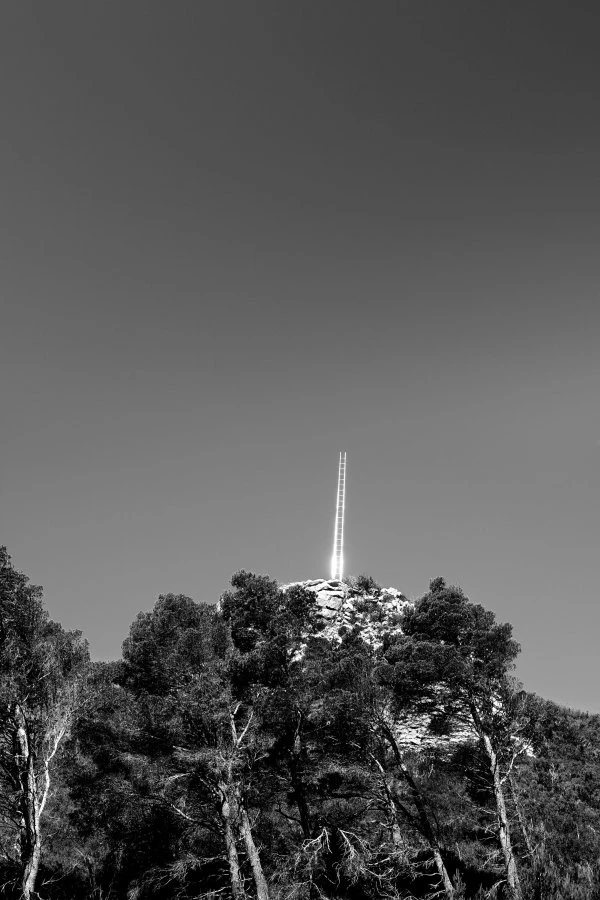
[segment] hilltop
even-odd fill
[[[0,817],[2,896],[9,898],[145,900],[370,900],[374,897],[402,900],[600,900],[600,719],[562,709],[524,692],[511,675],[519,648],[509,625],[438,577],[425,595],[413,602],[396,588],[382,588],[370,577],[343,580],[312,579],[283,586],[268,576],[238,571],[217,605],[198,603],[185,595],[166,594],[133,621],[119,661],[90,665],[83,637],[49,620],[40,593],[0,550],[0,612],[4,628],[1,646],[6,705],[0,736],[0,781],[5,801]],[[22,840],[24,812],[43,825],[34,848]],[[30,859],[40,864],[33,879]]]
[[[360,629],[361,638],[369,645],[376,647],[381,645],[381,635],[386,631],[399,628],[403,613],[412,603],[402,592],[393,587],[381,588],[371,579],[355,580],[317,579],[294,582],[283,586],[284,591],[296,585],[313,592],[316,596],[322,628],[320,634],[329,640],[340,641],[346,632],[356,627]]]

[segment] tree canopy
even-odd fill
[[[519,900],[593,900],[600,896],[600,718],[565,709],[527,693],[513,676],[519,648],[509,626],[439,577],[401,614],[377,615],[391,599],[370,576],[360,576],[347,585],[347,604],[370,615],[368,631],[351,614],[337,630],[323,617],[314,592],[299,584],[283,588],[268,576],[239,571],[217,603],[201,604],[184,595],[165,594],[133,621],[119,661],[90,664],[82,634],[66,631],[48,617],[40,588],[31,585],[0,550],[0,782],[0,872],[6,897],[99,900],[340,900],[464,898]]]

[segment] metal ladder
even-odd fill
[[[340,452],[339,463],[337,497],[334,535],[331,575],[332,580],[336,579],[341,580],[343,573],[343,542],[345,499],[346,467],[346,451]]]

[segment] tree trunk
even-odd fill
[[[306,794],[306,787],[302,772],[302,764],[303,750],[300,735],[300,731],[301,723],[299,722],[294,744],[290,754],[290,777],[304,838],[306,840],[311,838],[311,827],[309,809]]]
[[[436,868],[448,900],[454,900],[454,888],[445,865],[435,831],[418,787],[407,768],[401,763],[400,768],[403,777],[409,788],[419,821],[421,834],[426,838],[432,852]]]
[[[239,860],[235,837],[235,829],[239,814],[237,800],[230,801],[230,789],[228,785],[220,782],[219,786],[220,798],[220,813],[223,825],[225,845],[230,874],[231,890],[233,900],[245,900],[246,896],[242,877],[240,869]]]
[[[395,851],[406,851],[406,843],[403,836],[402,830],[399,823],[397,810],[392,793],[386,782],[385,789],[390,820],[392,841]]]
[[[520,828],[526,848],[530,858],[533,859],[534,849],[530,839],[526,824],[524,819],[520,801],[512,773],[510,773],[508,777],[512,798]]]
[[[485,750],[488,757],[490,769],[493,781],[493,785],[496,804],[500,843],[505,860],[507,883],[511,897],[515,900],[522,900],[522,894],[517,867],[511,840],[510,830],[500,772],[496,753],[494,749],[489,735],[482,729],[480,733]]]
[[[310,839],[312,835],[308,805],[306,798],[306,788],[302,776],[298,774],[294,767],[294,763],[291,764],[291,782],[298,812],[304,839]]]
[[[374,754],[369,754],[371,760],[375,765],[378,770],[379,778],[383,793],[383,800],[388,812],[392,841],[395,851],[401,851],[405,849],[405,844],[401,829],[398,820],[397,807],[392,788],[390,784],[384,767]]]
[[[244,841],[246,851],[252,870],[256,890],[257,900],[269,900],[269,892],[267,882],[264,875],[258,849],[255,844],[249,819],[244,807],[240,802],[240,832]]]
[[[302,729],[304,718],[302,713],[298,711],[297,720],[297,725],[289,758],[290,778],[304,840],[308,841],[312,836],[311,820],[307,794],[306,784],[303,773],[303,764],[306,758],[306,751],[302,741]],[[320,892],[311,877],[309,888],[308,900],[319,900]]]
[[[14,711],[16,728],[15,741],[15,759],[19,773],[21,820],[20,849],[22,872],[21,888],[23,900],[29,900],[34,891],[41,858],[40,808],[35,771],[35,759],[30,743],[26,720],[20,705],[16,703]]]
[[[419,830],[428,843],[433,855],[435,865],[448,900],[454,900],[455,894],[453,885],[445,865],[435,831],[418,786],[404,763],[400,750],[392,731],[386,725],[384,732],[393,753],[397,767],[410,792],[417,814],[419,825]],[[394,805],[395,809],[399,808],[399,801],[394,796]]]
[[[444,888],[447,898],[455,898],[454,889],[443,860],[440,850],[438,846],[433,846],[432,850],[436,867]]]
[[[41,844],[38,831],[36,835],[35,843],[32,848],[25,866],[22,882],[22,888],[23,900],[29,900],[34,892],[37,877],[41,858]]]

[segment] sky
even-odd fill
[[[296,2],[230,0],[20,3],[0,12],[0,373],[3,411],[0,447],[0,536],[18,568],[43,587],[49,614],[68,628],[82,628],[95,659],[117,658],[133,618],[168,591],[215,603],[238,569],[267,573],[284,582],[329,574],[339,450],[347,450],[346,567],[418,598],[440,574],[512,626],[522,649],[517,673],[527,688],[569,706],[600,712],[599,608],[600,482],[600,168],[600,12],[596,4],[424,0]]]

